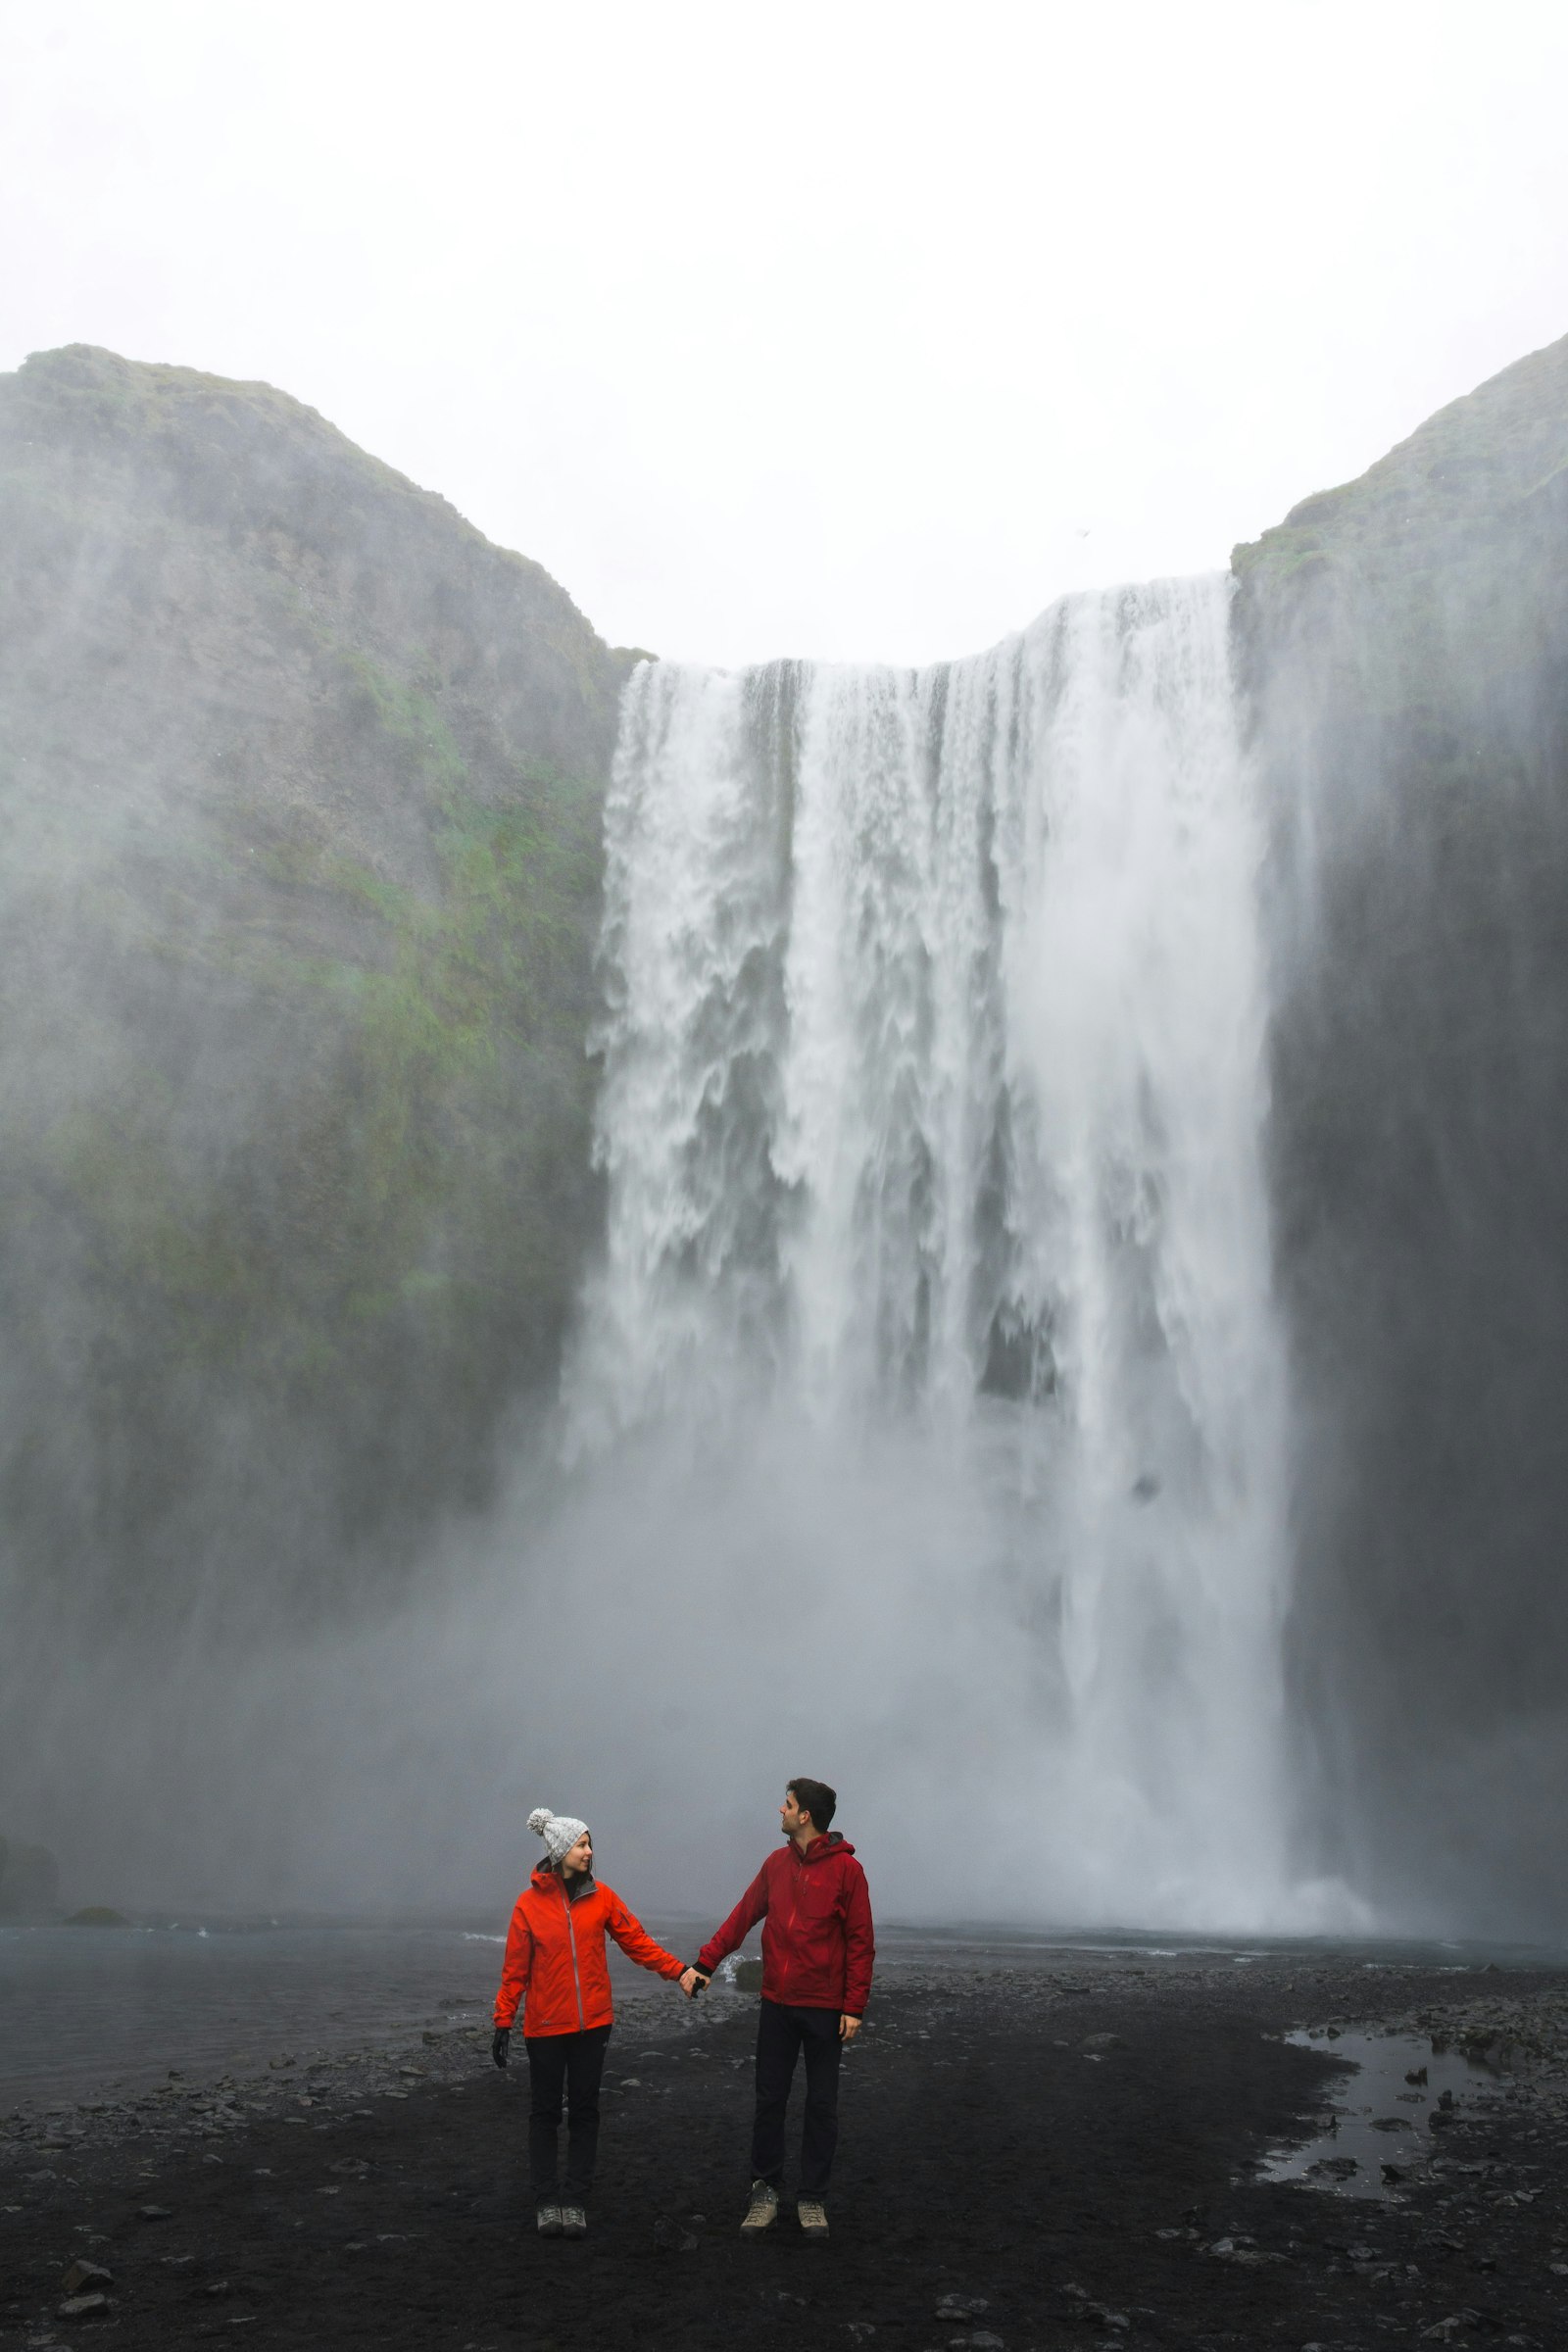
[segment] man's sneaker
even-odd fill
[[[803,2233],[812,2242],[825,2242],[829,2235],[828,2220],[823,2203],[817,2199],[800,2197],[797,2203],[798,2217]]]
[[[585,2209],[579,2206],[568,2205],[562,2208],[561,2219],[561,2235],[570,2238],[584,2238],[587,2233],[587,2219]]]
[[[752,2184],[750,2207],[741,2225],[742,2234],[759,2235],[773,2226],[777,2218],[779,2202],[777,2189],[767,2181],[758,2179]]]
[[[561,2207],[554,2205],[541,2205],[537,2211],[537,2227],[539,2234],[557,2238],[563,2234],[563,2213]]]

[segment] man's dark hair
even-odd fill
[[[820,1833],[825,1833],[830,1827],[837,1805],[836,1791],[829,1786],[814,1779],[797,1777],[787,1783],[787,1791],[793,1794],[799,1807],[809,1814],[813,1827]]]

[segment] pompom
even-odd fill
[[[527,1827],[542,1838],[546,1834],[549,1824],[554,1817],[550,1808],[540,1807],[533,1810],[528,1817]]]

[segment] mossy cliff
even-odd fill
[[[548,1375],[599,1207],[588,1162],[592,1072],[584,1052],[600,872],[600,813],[627,656],[607,649],[558,586],[278,392],[75,348],[37,357],[0,383],[0,822],[4,822],[0,1171],[0,1492],[12,1571],[133,1611],[284,1586],[322,1595],[343,1573],[389,1578],[434,1515],[488,1493],[499,1420]]]
[[[1329,1825],[1317,1859],[1351,1876],[1373,1899],[1527,1926],[1559,1912],[1568,1842],[1557,1792],[1568,1756],[1568,1585],[1559,1562],[1568,1510],[1568,339],[1528,358],[1435,416],[1358,481],[1302,501],[1277,529],[1236,553],[1238,645],[1275,823],[1270,920],[1277,957],[1272,1143],[1278,1259],[1295,1358],[1298,1590],[1294,1647],[1305,1814]]]

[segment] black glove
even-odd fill
[[[492,2055],[494,2063],[498,2068],[505,2069],[509,2066],[509,2048],[512,2029],[506,2028],[495,2029],[492,2044]]]

